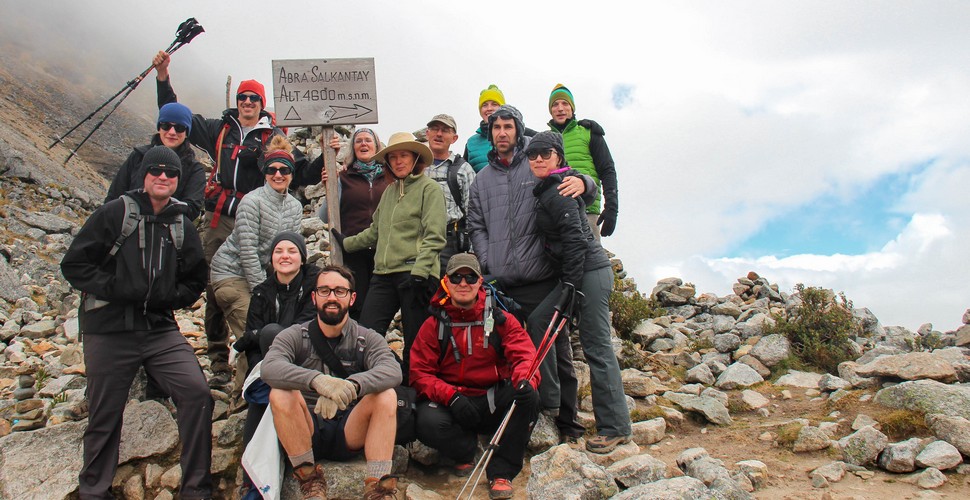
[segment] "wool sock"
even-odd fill
[[[392,460],[384,460],[382,461],[375,460],[371,461],[367,461],[367,476],[377,478],[379,479],[391,473],[393,464]]]
[[[313,450],[311,448],[305,452],[297,455],[288,455],[288,458],[294,469],[302,465],[307,464],[313,464],[314,462]]]

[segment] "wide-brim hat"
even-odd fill
[[[412,174],[416,174],[421,173],[426,166],[433,164],[433,154],[427,145],[417,141],[414,135],[409,132],[398,132],[391,135],[386,146],[377,152],[374,157],[378,161],[386,165],[386,155],[391,152],[400,150],[409,151],[418,155],[419,159],[423,161],[423,166],[420,167],[416,165]]]

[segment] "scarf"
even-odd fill
[[[374,179],[383,173],[382,165],[375,161],[368,162],[366,163],[359,160],[355,160],[352,167],[359,173],[365,177],[371,183],[373,183]]]

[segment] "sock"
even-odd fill
[[[379,479],[391,473],[393,464],[392,460],[386,460],[380,461],[375,460],[371,461],[367,461],[367,476],[377,478]]]
[[[302,465],[307,464],[313,464],[314,462],[313,452],[312,448],[305,452],[297,455],[288,455],[288,458],[294,469]]]

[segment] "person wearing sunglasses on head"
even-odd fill
[[[283,136],[275,136],[261,162],[264,179],[264,186],[248,193],[241,202],[233,230],[212,259],[210,277],[211,286],[215,303],[224,313],[232,335],[238,340],[243,337],[252,291],[267,278],[266,269],[270,262],[271,244],[276,236],[283,231],[299,232],[302,218],[302,204],[287,191],[293,179],[294,163],[291,144]],[[239,392],[246,369],[245,357],[240,357],[233,392]]]
[[[225,110],[220,118],[207,118],[197,114],[192,115],[188,138],[190,143],[206,151],[215,164],[204,190],[204,204],[205,212],[202,228],[202,237],[207,259],[210,263],[216,251],[226,239],[233,229],[242,198],[248,193],[263,186],[265,181],[259,160],[274,136],[286,137],[286,133],[275,125],[275,117],[265,109],[268,103],[264,86],[256,80],[243,80],[236,90],[236,107]],[[213,387],[221,387],[229,379],[228,348],[228,333],[224,328],[225,316],[212,299],[211,286],[206,291],[205,328],[213,376],[210,382]],[[156,70],[157,101],[159,107],[178,101],[172,86],[169,71],[170,55],[161,50],[153,59],[152,63]],[[293,188],[307,184],[303,177],[307,160],[301,151],[293,150]]]
[[[184,204],[172,197],[181,179],[181,163],[175,152],[161,144],[145,152],[140,171],[141,186],[99,207],[82,226],[61,261],[62,274],[82,295],[77,321],[83,340],[89,413],[83,439],[83,461],[78,482],[80,498],[111,498],[111,487],[118,467],[122,432],[122,418],[134,377],[141,367],[174,400],[181,444],[181,499],[212,498],[211,458],[213,399],[194,351],[180,331],[173,311],[192,305],[199,298],[205,286],[207,270],[200,238],[192,222],[184,214]],[[124,220],[136,220],[137,224],[125,224]]]
[[[596,453],[608,453],[631,440],[632,429],[619,366],[611,341],[609,302],[613,281],[612,267],[586,216],[586,203],[580,198],[562,197],[557,190],[565,176],[576,173],[567,166],[562,135],[554,131],[543,131],[536,135],[525,149],[531,171],[537,180],[533,191],[537,204],[535,223],[544,242],[545,252],[561,281],[560,286],[575,296],[580,307],[579,338],[589,366],[592,399],[597,435],[586,441],[586,450]],[[576,385],[561,384],[559,416],[574,419],[577,411]],[[561,334],[553,348],[557,353],[548,357],[556,360],[557,372],[572,371],[572,359],[559,351],[569,351],[568,336]],[[562,295],[555,289],[546,300],[553,301]],[[546,399],[547,407],[554,402]]]
[[[440,287],[432,301],[432,315],[421,327],[411,351],[410,382],[418,393],[416,432],[418,439],[455,462],[454,474],[465,477],[472,473],[479,433],[494,433],[514,401],[516,406],[499,442],[499,446],[486,468],[490,499],[513,498],[512,481],[522,469],[523,459],[539,409],[539,375],[527,379],[537,353],[532,340],[513,315],[496,306],[494,299],[483,285],[482,270],[475,254],[459,253],[450,258]]]
[[[181,161],[180,179],[173,198],[185,203],[186,216],[191,220],[195,220],[201,213],[203,201],[203,193],[206,180],[203,166],[196,158],[194,151],[186,139],[192,124],[192,114],[189,108],[179,103],[169,103],[160,108],[156,127],[157,131],[152,137],[149,144],[135,147],[116,174],[105,197],[105,203],[119,197],[126,192],[140,185],[139,171],[142,160],[146,152],[156,146],[163,145],[175,151]]]

